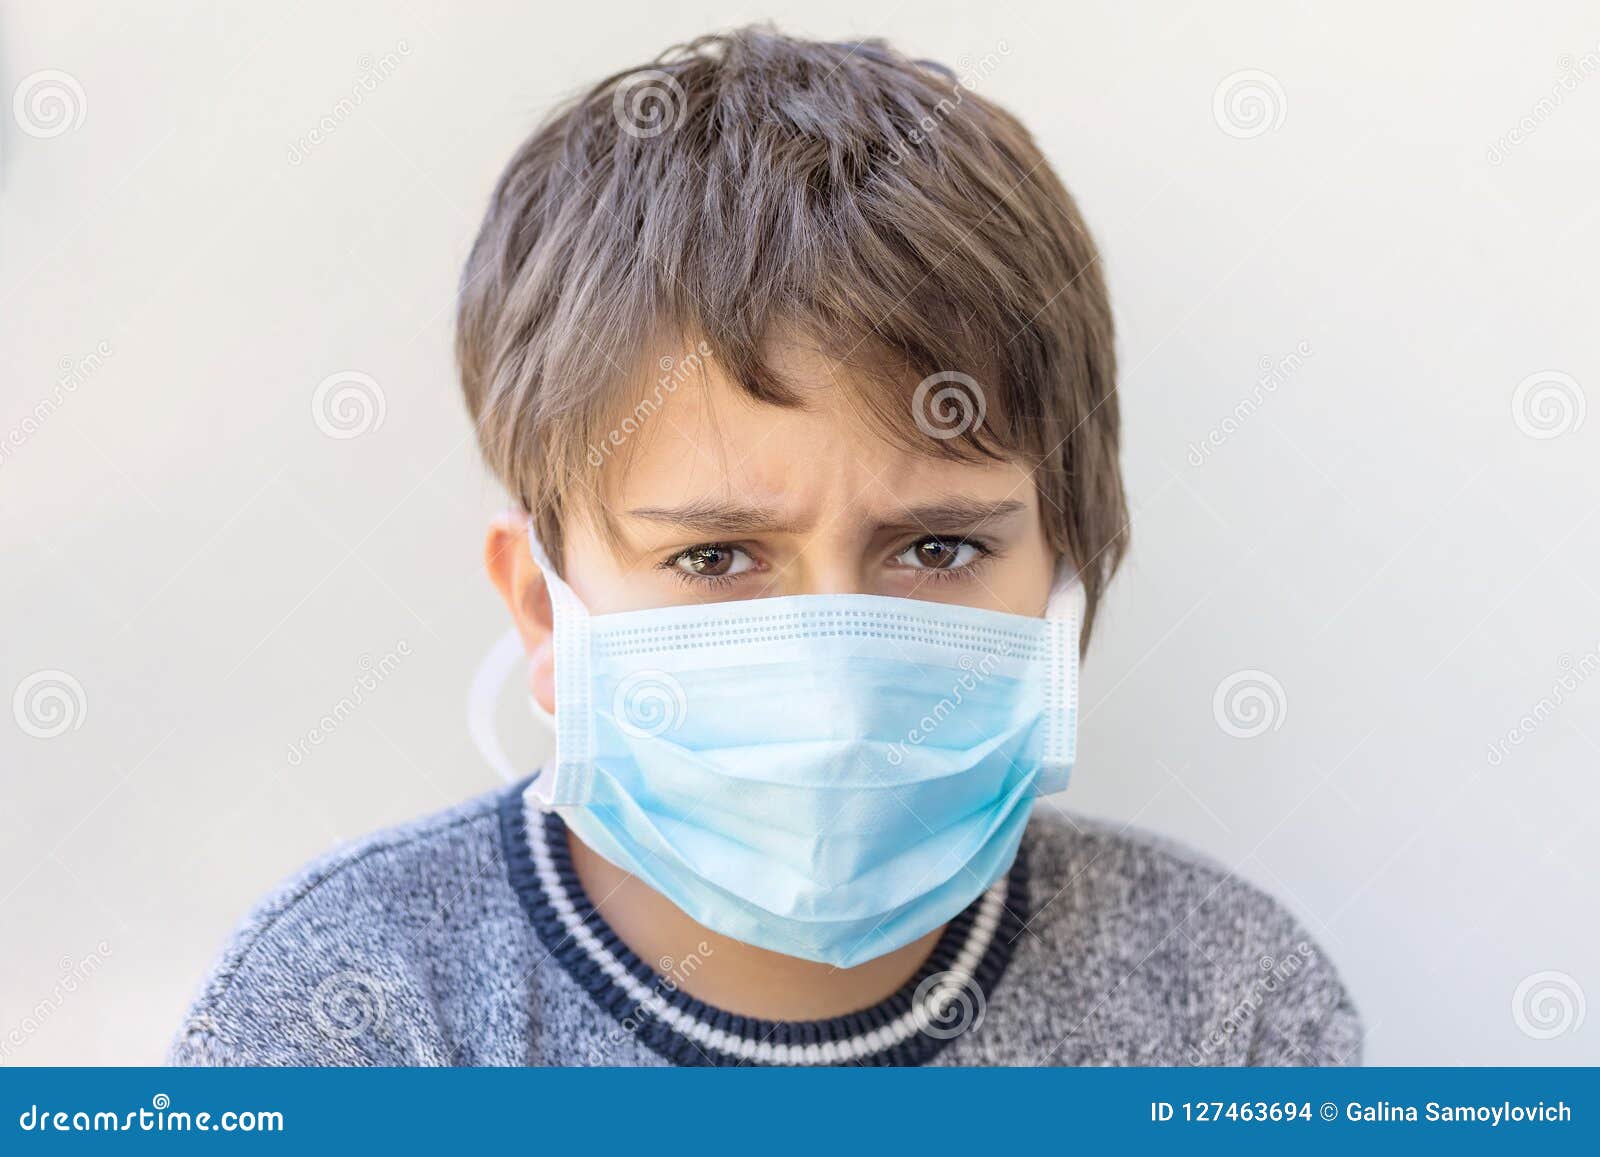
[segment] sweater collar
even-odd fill
[[[1026,863],[1021,850],[1009,872],[948,923],[932,952],[913,978],[879,1004],[844,1016],[806,1021],[775,1021],[732,1014],[689,996],[678,984],[691,962],[660,960],[661,972],[644,963],[618,938],[584,892],[571,860],[564,823],[556,813],[531,806],[524,797],[525,781],[505,793],[500,804],[501,834],[510,881],[545,948],[605,1014],[667,1061],[683,1065],[922,1065],[954,1039],[981,1028],[984,1007],[997,988],[1026,922]]]

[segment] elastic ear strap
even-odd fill
[[[591,689],[590,625],[588,612],[574,591],[562,580],[538,540],[530,520],[528,528],[529,553],[542,572],[551,601],[553,616],[556,751],[554,765],[536,778],[527,790],[547,807],[586,803],[590,791],[594,740]]]
[[[1079,661],[1082,627],[1086,612],[1086,593],[1081,581],[1063,562],[1061,574],[1047,604],[1046,621],[1049,634],[1049,668],[1046,679],[1044,742],[1038,784],[1040,793],[1059,791],[1065,787],[1075,762],[1079,684]]]

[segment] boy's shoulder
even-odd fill
[[[1159,897],[1175,899],[1198,891],[1200,897],[1224,893],[1227,900],[1269,918],[1282,914],[1282,907],[1266,893],[1240,880],[1216,859],[1185,844],[1179,839],[1125,823],[1082,815],[1065,809],[1047,796],[1037,806],[1027,834],[1031,878],[1058,881],[1064,892],[1084,896],[1091,892],[1098,903],[1119,899],[1126,904]]]
[[[525,923],[508,883],[499,837],[501,788],[429,817],[375,832],[318,858],[268,894],[237,926],[213,966],[168,1054],[178,1064],[394,1064],[459,1063],[433,1015],[417,1015],[464,986],[459,972],[473,967],[468,945],[481,944],[488,925],[496,925],[497,944],[514,944]]]
[[[1281,902],[1212,858],[1169,838],[1128,825],[1078,816],[1046,798],[1036,808],[1028,840],[1029,909],[1027,918],[1040,983],[1074,995],[1068,1004],[1082,1003],[1082,1022],[1073,1021],[1102,1063],[1117,1043],[1146,1041],[1149,1051],[1130,1050],[1123,1063],[1279,1064],[1359,1062],[1361,1020],[1331,960],[1308,930]]]

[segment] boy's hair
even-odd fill
[[[782,406],[805,405],[804,391],[773,368],[774,342],[806,341],[852,371],[835,379],[855,412],[898,443],[947,457],[1024,460],[1033,470],[1050,542],[1079,566],[1092,614],[1126,547],[1112,317],[1096,251],[1071,198],[1021,124],[943,66],[906,59],[881,41],[823,43],[749,29],[696,40],[606,79],[553,115],[519,148],[498,183],[460,284],[456,357],[486,461],[528,510],[558,566],[565,518],[604,517],[594,482],[599,469],[690,366],[702,369],[706,357],[755,399]],[[662,352],[679,354],[679,369],[647,390]]]

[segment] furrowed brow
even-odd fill
[[[936,532],[950,532],[973,531],[985,526],[991,527],[1004,522],[1026,509],[1026,503],[1014,500],[986,502],[957,497],[908,506],[890,523],[897,528],[918,528]]]
[[[674,507],[659,507],[649,506],[629,509],[628,514],[633,517],[701,533],[729,535],[782,532],[790,529],[781,516],[770,508],[708,499],[702,499]]]

